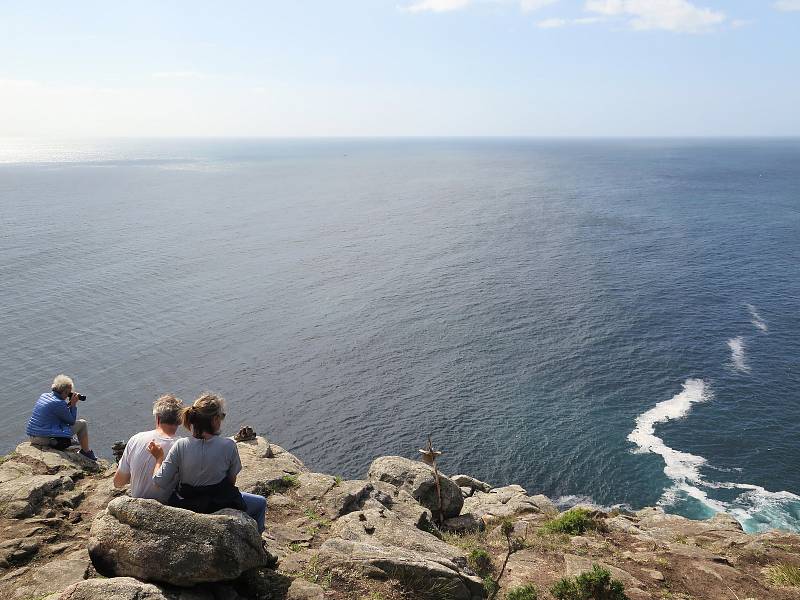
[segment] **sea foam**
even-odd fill
[[[757,328],[763,332],[767,333],[768,329],[767,324],[757,311],[755,307],[751,304],[747,303],[745,305],[749,312],[751,316],[751,323]]]
[[[704,457],[676,450],[666,445],[662,439],[655,435],[655,425],[683,418],[689,413],[693,404],[711,400],[713,394],[708,384],[702,379],[686,379],[680,392],[668,400],[660,402],[636,418],[636,427],[626,438],[637,446],[634,452],[644,453],[651,452],[661,455],[665,462],[664,472],[673,482],[672,486],[664,490],[658,502],[659,506],[670,506],[689,498],[696,500],[713,512],[727,512],[733,515],[747,532],[757,532],[777,528],[793,531],[800,531],[800,496],[786,491],[772,492],[758,485],[743,483],[706,481],[700,473],[700,468],[708,464]],[[736,489],[744,491],[730,503],[711,498],[705,489]],[[735,347],[731,345],[736,366]]]
[[[636,420],[636,427],[626,438],[637,446],[636,452],[641,453],[651,452],[663,456],[665,463],[664,473],[677,483],[700,481],[699,468],[707,461],[703,457],[672,449],[664,443],[663,439],[655,435],[655,425],[683,418],[688,414],[693,404],[708,401],[712,395],[709,386],[701,379],[690,378],[684,382],[682,391],[669,399],[658,403],[653,408],[638,416]]]
[[[738,336],[738,337],[727,340],[727,344],[731,351],[731,360],[734,368],[739,371],[744,372],[749,372],[750,369],[745,360],[745,344],[743,336]]]

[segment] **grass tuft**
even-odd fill
[[[796,587],[800,586],[800,567],[784,564],[779,564],[768,567],[766,576],[768,581],[773,585],[790,586]]]
[[[587,531],[594,530],[603,531],[603,525],[597,520],[590,516],[590,512],[586,509],[582,508],[573,508],[546,522],[542,528],[549,533],[561,533],[571,535],[581,535]]]
[[[505,596],[505,600],[537,600],[538,596],[536,589],[533,585],[524,585],[522,586],[515,587],[506,592]]]

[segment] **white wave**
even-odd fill
[[[751,304],[747,303],[745,305],[749,312],[751,316],[751,323],[757,328],[763,332],[767,332],[768,328],[767,324],[757,311],[755,307]]]
[[[707,494],[696,486],[704,483],[699,470],[707,462],[704,457],[676,450],[666,445],[662,439],[655,435],[655,425],[683,418],[689,413],[693,404],[707,401],[712,397],[712,393],[706,382],[700,379],[687,379],[683,384],[683,390],[668,400],[660,402],[654,407],[637,417],[635,429],[629,434],[627,439],[637,445],[636,452],[643,453],[651,452],[662,456],[665,463],[664,472],[674,483],[673,487],[665,491],[658,503],[662,505],[674,504],[681,493],[696,499],[715,511],[724,510],[722,505],[709,498]]]
[[[664,473],[677,484],[687,481],[694,482],[700,480],[699,469],[706,462],[705,458],[676,450],[667,446],[661,438],[655,435],[655,425],[685,417],[691,409],[692,404],[708,401],[713,396],[706,383],[700,379],[688,379],[684,382],[682,391],[668,400],[660,402],[653,408],[638,416],[636,420],[636,427],[626,438],[638,446],[636,452],[641,453],[651,452],[663,456],[665,463]]]
[[[773,528],[800,532],[800,496],[787,491],[771,492],[758,485],[743,483],[705,481],[699,469],[708,463],[704,457],[676,450],[666,445],[662,439],[655,435],[655,425],[682,418],[689,413],[693,404],[707,401],[712,398],[712,393],[707,383],[700,379],[688,379],[684,382],[682,391],[668,400],[661,402],[636,418],[636,427],[628,436],[628,440],[638,445],[635,451],[642,453],[651,452],[661,455],[665,461],[664,473],[673,481],[673,485],[665,490],[657,503],[661,506],[674,506],[679,502],[690,498],[696,500],[713,512],[726,512],[734,516],[748,532],[766,531]],[[704,489],[739,489],[744,491],[730,503],[711,498]],[[742,471],[735,468],[730,470]]]
[[[740,336],[728,340],[727,343],[731,351],[731,360],[735,369],[742,372],[749,372],[750,369],[745,360],[745,345],[744,338]]]

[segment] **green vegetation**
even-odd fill
[[[487,551],[481,548],[475,548],[468,554],[467,561],[470,568],[480,577],[484,578],[492,573],[493,567],[491,556]]]
[[[767,579],[772,585],[793,586],[800,586],[800,567],[784,564],[772,565],[767,570]]]
[[[303,550],[304,546],[301,544],[297,542],[292,542],[288,544],[288,548],[292,551],[295,552],[299,552]]]
[[[325,569],[317,556],[313,556],[309,561],[307,565],[298,575],[309,582],[317,584],[327,590],[331,587],[333,577],[333,573],[330,571]]]
[[[332,522],[331,520],[324,517],[312,509],[306,508],[304,511],[304,515],[309,519],[317,524],[317,530],[320,528],[325,528],[330,526]]]
[[[442,532],[441,539],[447,543],[462,549],[468,552],[474,549],[479,548],[483,549],[486,544],[486,536],[485,532],[470,532],[464,533]]]
[[[483,580],[483,586],[486,593],[489,598],[493,598],[499,590],[499,583],[494,579],[490,576],[486,576]]]
[[[449,600],[455,596],[460,586],[460,582],[452,579],[436,578],[432,578],[421,574],[412,570],[401,567],[395,567],[389,574],[390,579],[396,580],[406,593],[416,600]]]
[[[532,585],[524,585],[510,589],[505,595],[505,600],[537,600],[538,596],[535,587]]]
[[[341,476],[337,475],[335,476],[334,477],[334,482],[333,486],[335,487],[341,485],[343,481],[343,479]]]
[[[286,488],[290,488],[299,487],[300,483],[299,484],[299,479],[297,475],[285,474],[281,479],[281,484]]]
[[[593,564],[592,570],[581,574],[573,578],[564,578],[560,580],[551,588],[550,593],[558,600],[627,600],[623,585],[620,581],[612,579],[609,571]]]
[[[581,535],[587,531],[592,530],[602,530],[603,526],[599,521],[590,516],[590,511],[583,508],[574,508],[565,512],[559,516],[547,521],[543,527],[545,531],[552,533],[561,533],[571,535]]]

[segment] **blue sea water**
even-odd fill
[[[149,425],[151,400],[168,391],[190,400],[207,388],[228,398],[228,431],[246,423],[294,452],[315,470],[361,478],[376,455],[397,454],[414,457],[430,432],[447,472],[466,472],[496,484],[518,483],[568,504],[588,497],[600,505],[656,506],[697,519],[730,510],[751,532],[776,527],[800,531],[800,231],[800,140],[105,140],[90,142],[3,140],[0,149],[0,364],[2,370],[0,451],[7,452],[22,440],[31,405],[57,372],[69,373],[89,399],[79,407],[99,451]]]

